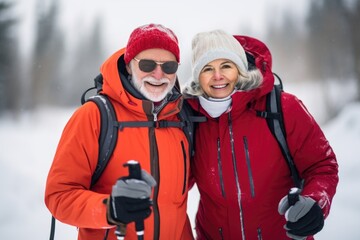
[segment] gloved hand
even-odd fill
[[[299,200],[291,207],[289,204],[288,196],[284,196],[279,202],[278,211],[281,215],[285,215],[287,222],[284,227],[287,231],[287,236],[293,239],[297,240],[301,240],[306,239],[307,236],[313,235],[319,232],[323,228],[324,224],[324,218],[323,213],[321,209],[317,203],[313,199],[309,197],[299,196]]]
[[[120,225],[119,223],[127,224],[127,223],[135,221],[142,221],[146,218],[150,216],[151,212],[151,208],[152,202],[150,199],[151,193],[151,188],[155,186],[156,182],[154,178],[144,170],[141,170],[141,180],[127,177],[123,177],[118,179],[115,185],[113,185],[112,192],[107,202],[107,219],[110,224]]]

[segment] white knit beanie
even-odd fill
[[[226,59],[230,60],[235,63],[240,71],[247,72],[248,70],[248,65],[246,55],[244,50],[240,43],[231,35],[227,33],[222,30],[216,30],[212,31],[199,33],[195,35],[192,41],[192,61],[193,77],[193,81],[198,82],[200,73],[204,66],[210,62],[216,59]]]

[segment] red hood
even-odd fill
[[[116,52],[112,55],[102,64],[101,68],[101,72],[103,76],[103,92],[115,100],[119,102],[123,102],[136,101],[134,97],[133,98],[130,94],[126,94],[126,92],[120,78],[120,72],[118,68],[118,62],[122,56],[125,52],[125,48],[123,48]]]
[[[235,35],[234,37],[240,42],[246,52],[250,54],[255,57],[255,61],[256,67],[260,70],[263,75],[263,83],[255,97],[260,97],[267,94],[272,90],[274,83],[274,76],[272,72],[272,57],[270,51],[265,44],[257,39],[247,36]]]

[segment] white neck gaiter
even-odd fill
[[[218,117],[226,111],[227,111],[230,106],[232,102],[231,93],[228,97],[220,99],[208,98],[202,97],[204,96],[199,96],[199,98],[200,104],[211,117],[216,118]]]

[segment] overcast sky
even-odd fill
[[[61,28],[68,33],[65,40],[69,43],[76,43],[76,41],[82,41],[81,32],[94,26],[94,21],[99,17],[102,22],[104,39],[106,46],[106,56],[126,45],[127,39],[134,28],[147,23],[160,23],[172,29],[178,37],[181,51],[181,61],[185,63],[190,61],[191,39],[198,32],[220,28],[232,34],[245,34],[262,39],[264,34],[266,23],[279,24],[285,11],[299,18],[299,25],[303,22],[308,6],[308,1],[282,0],[255,0],[251,1],[233,0],[210,1],[206,0],[183,0],[179,1],[157,0],[150,1],[146,0],[127,1],[111,0],[94,1],[80,0],[73,1],[65,0],[57,0],[60,7]],[[34,13],[41,8],[46,9],[52,0],[11,0],[17,3],[16,13],[20,19],[19,23],[20,29],[19,34],[22,40],[21,51],[27,53],[31,48],[33,40]]]

